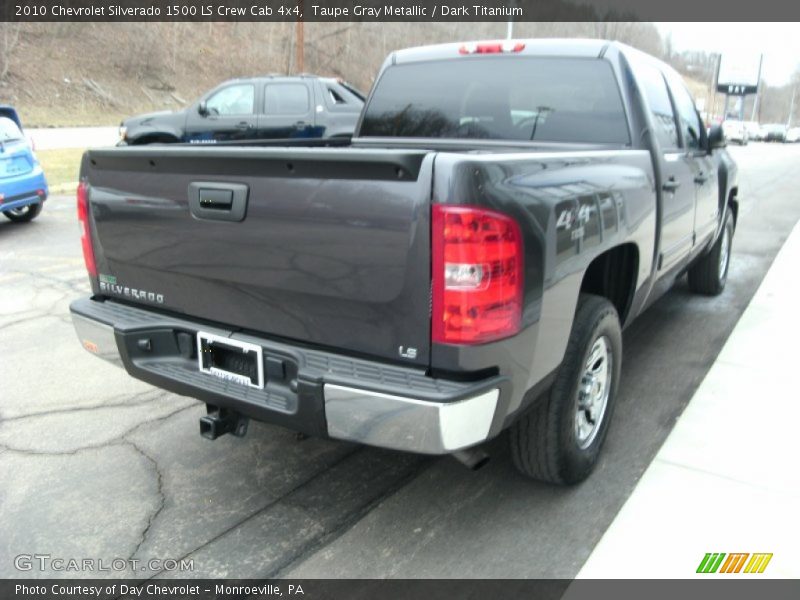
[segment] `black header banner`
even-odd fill
[[[786,21],[800,21],[800,3],[786,0],[702,0],[528,0],[186,0],[3,0],[0,10],[0,21],[25,22],[228,21],[337,21],[389,22],[396,21],[442,22],[497,21]]]

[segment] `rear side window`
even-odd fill
[[[678,149],[678,137],[676,123],[665,80],[660,70],[648,64],[644,63],[637,65],[636,72],[638,80],[648,101],[654,123],[656,136],[663,151]]]
[[[366,111],[360,132],[360,136],[446,138],[474,138],[499,140],[629,144],[628,127],[619,91],[610,65],[603,60],[561,58],[481,56],[450,60],[423,62],[389,67],[382,75]]]
[[[8,118],[4,117],[0,117],[0,142],[5,142],[22,139],[22,134],[15,122]]]
[[[268,115],[300,115],[305,114],[309,111],[310,105],[308,89],[304,84],[268,84],[265,89],[265,113]]]
[[[345,100],[337,91],[330,87],[327,87],[327,91],[329,95],[329,98],[334,105],[339,105],[346,104]]]
[[[362,102],[364,102],[366,98],[365,94],[345,81],[340,81],[338,84]]]

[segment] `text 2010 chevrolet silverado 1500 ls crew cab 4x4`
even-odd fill
[[[678,73],[653,58],[620,44],[601,41],[525,40],[442,45],[398,51],[387,59],[368,98],[353,140],[340,147],[283,143],[93,149],[84,155],[78,198],[83,247],[94,294],[70,306],[79,338],[86,349],[123,366],[131,376],[208,403],[200,428],[206,437],[243,433],[250,417],[310,434],[426,454],[455,454],[464,461],[476,460],[478,446],[508,428],[514,462],[523,473],[555,483],[574,483],[589,475],[607,432],[620,376],[623,328],[687,271],[692,290],[718,295],[725,285],[737,211],[736,171],[718,127],[708,134]]]

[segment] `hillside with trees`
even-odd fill
[[[0,23],[0,103],[16,104],[30,126],[114,124],[134,113],[180,108],[226,78],[270,73],[295,73],[295,23],[223,23],[157,22],[149,23]],[[343,78],[366,92],[386,55],[394,49],[416,45],[459,40],[505,37],[506,23],[308,23],[304,25],[304,71]],[[700,53],[675,54],[653,24],[645,23],[583,22],[575,23],[515,23],[515,37],[584,37],[617,39],[670,62],[687,77],[693,92],[712,113],[722,111],[722,97],[712,92],[716,57]],[[765,89],[759,108],[761,122],[786,120],[793,87]]]

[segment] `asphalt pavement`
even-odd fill
[[[38,219],[27,225],[0,224],[0,345],[3,349],[0,376],[0,577],[88,576],[273,577],[574,577],[636,486],[716,358],[800,214],[800,187],[796,184],[800,146],[755,144],[732,150],[740,165],[741,210],[726,292],[717,298],[694,297],[683,280],[625,331],[623,375],[613,422],[599,468],[583,485],[562,489],[525,480],[514,471],[502,436],[491,445],[493,459],[479,472],[470,472],[450,458],[430,459],[331,441],[301,439],[280,428],[254,423],[244,440],[226,436],[212,442],[199,437],[197,420],[205,410],[200,403],[153,388],[84,352],[69,322],[68,305],[73,298],[88,294],[72,197],[52,197]],[[99,572],[59,571],[52,558],[100,559],[124,569]],[[47,568],[25,570],[25,556],[48,555]],[[169,570],[168,558],[191,561],[191,571]]]

